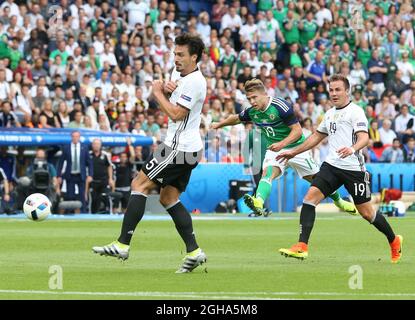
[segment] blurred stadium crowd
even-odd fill
[[[51,128],[82,128],[147,135],[153,137],[155,144],[164,139],[168,120],[151,97],[152,81],[156,79],[168,79],[174,63],[173,47],[175,37],[184,32],[201,35],[207,48],[199,65],[207,80],[208,92],[202,114],[201,134],[206,138],[205,162],[244,162],[243,155],[233,145],[243,145],[250,124],[221,129],[219,133],[208,134],[210,124],[234,113],[238,113],[249,105],[244,94],[243,83],[253,77],[261,78],[271,95],[279,96],[291,101],[306,135],[312,134],[329,105],[326,79],[333,73],[341,73],[347,76],[352,86],[350,98],[364,109],[369,120],[371,142],[365,152],[367,162],[415,162],[415,41],[414,37],[415,15],[415,1],[405,0],[350,1],[224,0],[191,1],[187,0],[165,1],[151,0],[117,1],[76,0],[48,1],[20,1],[6,0],[0,6],[0,127]],[[0,165],[9,182],[24,174],[28,164],[19,160],[20,149],[13,153],[6,149],[1,152]],[[123,152],[127,154],[127,161],[144,161],[152,149],[136,147],[133,156],[128,147],[116,147],[108,151],[113,162],[118,163]],[[316,161],[323,162],[327,153],[327,145],[324,141],[314,152]]]

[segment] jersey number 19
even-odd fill
[[[275,137],[276,135],[274,129],[271,127],[265,127],[265,130],[268,137]]]

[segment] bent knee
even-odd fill
[[[376,214],[376,212],[370,202],[366,202],[368,203],[360,204],[356,204],[356,207],[358,211],[363,218],[371,223],[372,223],[375,218]]]
[[[367,212],[369,211],[362,211],[364,212],[359,211],[360,214],[363,218],[371,223],[372,223],[375,217],[376,213],[371,211]]]
[[[175,203],[178,201],[178,198],[164,195],[160,195],[160,197],[159,202],[160,202],[162,206],[166,207]]]
[[[306,203],[317,205],[324,199],[324,196],[319,189],[312,187],[311,187],[305,196],[303,202]]]
[[[150,180],[148,178],[145,174],[140,173],[139,175],[132,180],[131,185],[131,191],[140,192],[146,194],[153,188],[154,183]]]

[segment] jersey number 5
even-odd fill
[[[146,169],[149,171],[153,169],[158,163],[157,159],[155,158],[151,159],[146,165]]]

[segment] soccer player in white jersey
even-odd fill
[[[93,252],[101,254],[116,257],[124,260],[128,258],[130,241],[137,225],[140,221],[144,213],[147,196],[157,185],[161,186],[160,201],[171,216],[178,232],[185,243],[187,252],[182,265],[176,272],[181,273],[191,272],[194,268],[206,262],[206,255],[198,246],[194,235],[191,216],[179,199],[180,194],[184,191],[189,181],[192,169],[196,167],[201,157],[203,146],[199,131],[202,107],[206,96],[206,81],[197,65],[201,58],[204,47],[203,41],[199,37],[184,34],[175,38],[175,69],[172,73],[170,81],[165,82],[158,80],[153,82],[153,94],[159,104],[160,109],[169,117],[167,135],[164,143],[160,144],[150,159],[144,164],[143,168],[131,184],[131,194],[122,225],[121,234],[118,240],[102,247],[94,247]]]
[[[376,213],[370,202],[371,197],[369,173],[365,169],[364,159],[361,150],[367,146],[369,140],[368,133],[368,122],[363,109],[350,101],[350,85],[346,77],[336,74],[329,79],[329,91],[330,99],[334,107],[327,111],[316,132],[311,135],[305,142],[297,147],[282,153],[275,158],[280,161],[287,161],[297,155],[318,145],[328,135],[329,154],[313,181],[304,199],[300,217],[300,231],[299,242],[288,249],[280,249],[281,254],[290,257],[303,259],[308,257],[308,243],[315,219],[315,207],[325,198],[343,184],[352,196],[359,213],[387,237],[391,250],[391,263],[397,263],[401,259],[403,238],[399,235],[395,235],[390,225],[382,214]]]

